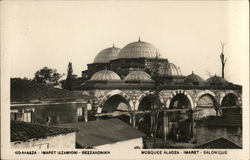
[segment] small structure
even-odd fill
[[[92,121],[80,123],[61,124],[58,126],[66,128],[78,128],[79,131],[77,132],[76,137],[76,144],[77,148],[95,148],[99,149],[108,147],[109,148],[117,148],[121,147],[132,148],[143,148],[143,141],[142,137],[146,135],[129,125],[118,119],[114,118],[113,119]]]
[[[44,125],[42,125],[30,123],[18,121],[11,121],[11,148],[19,149],[29,149],[34,148],[39,149],[60,148],[69,148],[74,149],[75,147],[76,133],[77,130],[72,128],[66,128],[48,127]]]
[[[11,103],[10,107],[11,111],[11,120],[28,122],[44,124],[48,123],[48,117],[50,117],[49,124],[52,125],[64,123],[74,123],[88,120],[88,110],[91,110],[92,106],[92,100],[94,97],[87,94],[83,92],[75,91],[70,91],[62,89],[54,88],[50,86],[43,85],[35,83],[35,82],[23,79],[13,78],[15,79],[11,79]]]
[[[225,138],[221,137],[221,138],[216,139],[208,142],[204,144],[200,145],[194,148],[207,149],[205,148],[216,149],[242,149],[242,147],[237,144],[236,144],[229,140]]]

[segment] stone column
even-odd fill
[[[164,141],[165,143],[167,139],[167,135],[169,131],[168,132],[169,128],[168,126],[169,126],[168,122],[169,124],[168,119],[168,113],[166,111],[162,111],[164,112],[163,123],[163,130],[164,134],[163,132],[164,137]]]
[[[136,128],[136,120],[135,116],[137,115],[133,114],[132,117],[132,121],[133,125],[132,123],[133,128]]]
[[[84,118],[85,122],[88,122],[88,110],[87,106],[84,106],[83,108],[84,114]]]
[[[152,130],[154,126],[154,114],[152,113],[150,114],[151,118],[150,116],[151,124],[151,128],[150,126],[151,130]]]
[[[194,121],[193,110],[190,110],[190,114],[189,112],[190,116],[190,123],[191,121],[190,128],[190,133],[191,131],[190,137],[193,138],[194,136]]]

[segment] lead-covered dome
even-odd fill
[[[157,48],[156,48],[151,44],[146,42],[140,41],[140,38],[139,41],[131,43],[127,45],[123,48],[122,49],[119,54],[117,58],[119,59],[122,58],[155,58],[156,56],[160,56],[160,53]]]
[[[215,76],[208,78],[206,81],[212,85],[224,85],[229,83],[229,82],[221,77],[220,77],[216,75]]]
[[[121,77],[120,79],[119,75],[112,71],[108,70],[103,70],[96,72],[91,78],[90,80],[121,80]]]
[[[113,46],[114,47],[104,49],[98,53],[94,60],[94,63],[108,63],[112,60],[117,59],[117,57],[121,49]]]
[[[204,79],[203,79],[199,76],[196,74],[195,74],[192,72],[193,73],[187,76],[186,77],[186,82],[204,82]]]
[[[133,71],[129,73],[124,79],[124,80],[131,81],[152,81],[152,80],[150,75],[143,71]]]
[[[182,76],[182,73],[179,67],[178,68],[175,64],[171,63],[165,63],[159,67],[159,74],[162,76]]]

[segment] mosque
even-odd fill
[[[165,140],[173,138],[180,132],[186,139],[192,139],[195,134],[195,121],[212,116],[222,116],[230,111],[233,112],[241,113],[242,103],[242,86],[234,84],[221,77],[216,75],[205,80],[193,72],[189,75],[183,75],[180,68],[175,64],[169,62],[167,58],[161,56],[160,52],[156,47],[149,43],[140,40],[130,43],[121,49],[114,46],[104,49],[97,54],[93,62],[87,65],[88,69],[82,72],[82,77],[85,81],[78,88],[84,94],[92,95],[95,98],[90,102],[92,103],[91,115],[97,119],[107,119],[113,117],[117,117],[127,123],[149,135],[155,128],[157,135]]]

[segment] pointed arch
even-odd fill
[[[149,93],[151,92],[146,92],[148,93],[144,93],[139,96],[136,101],[135,106],[135,110],[137,111],[139,107],[140,103],[142,99],[153,94],[153,92]],[[161,95],[159,95],[159,99],[162,104],[165,104],[163,99]]]
[[[218,101],[216,97],[215,93],[209,90],[203,90],[205,91],[200,91],[202,92],[198,93],[194,101],[194,108],[196,108],[199,100],[200,100],[200,98],[206,95],[209,95],[213,100],[216,104],[217,106],[218,102]]]
[[[175,91],[174,91],[172,95],[167,99],[166,104],[166,108],[169,108],[172,100],[173,100],[174,97],[180,94],[183,94],[189,101],[190,105],[190,109],[194,110],[194,103],[192,98],[189,94],[189,93],[183,90],[177,90]]]
[[[133,106],[134,106],[132,101],[128,95],[122,91],[120,90],[114,90],[112,91],[111,91],[102,98],[99,102],[98,109],[97,108],[97,113],[101,113],[102,111],[102,109],[106,101],[113,96],[118,95],[120,95],[122,97],[128,102],[129,106],[128,106],[130,111],[131,109],[132,111]]]

